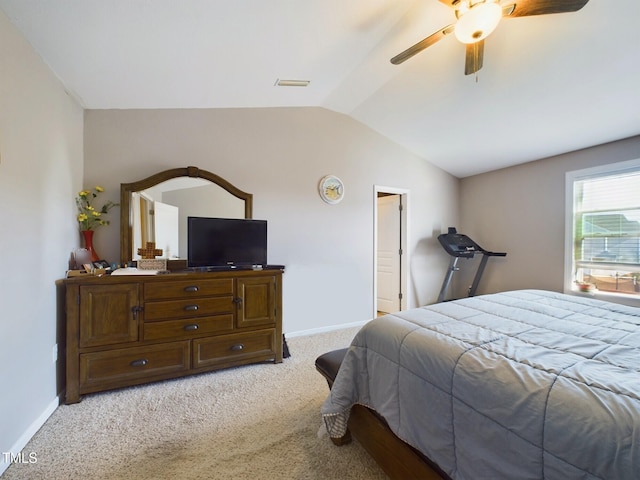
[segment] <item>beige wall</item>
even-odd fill
[[[0,391],[0,452],[18,452],[57,406],[56,365],[53,360],[53,348],[62,332],[56,331],[56,311],[55,280],[64,276],[70,251],[79,243],[79,237],[74,215],[74,196],[81,186],[83,111],[65,92],[60,83],[4,15],[0,12],[0,273]],[[7,466],[4,456],[0,460],[0,475]]]
[[[482,293],[523,288],[540,288],[558,291],[563,291],[564,273],[565,196],[565,172],[640,158],[640,136],[628,139],[462,179],[461,184],[461,226],[465,233],[487,250],[507,251],[506,259],[490,260],[478,292]],[[473,271],[476,265],[469,265]]]
[[[85,112],[85,185],[100,183],[114,199],[118,199],[119,183],[136,181],[164,169],[192,165],[218,174],[241,189],[254,194],[254,218],[268,220],[269,263],[286,265],[284,284],[284,333],[305,331],[370,319],[373,311],[373,226],[374,184],[410,190],[412,281],[410,286],[413,306],[433,302],[437,296],[447,262],[447,257],[434,239],[441,229],[458,220],[458,180],[415,156],[349,117],[320,108],[267,108],[263,109],[173,110],[90,110]],[[317,183],[325,174],[335,174],[345,182],[345,198],[339,205],[327,205],[318,196]],[[119,256],[117,211],[112,217],[116,222],[97,234],[96,247],[101,256],[116,261]]]

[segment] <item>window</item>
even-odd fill
[[[616,294],[640,298],[640,161],[634,161],[600,167],[567,174],[567,208],[570,213],[567,217],[567,256],[565,290],[574,291],[593,291]]]

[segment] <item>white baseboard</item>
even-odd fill
[[[3,452],[0,455],[0,477],[10,465],[10,458],[4,458],[8,456],[3,453],[9,453],[16,455],[21,452],[30,440],[44,424],[57,408],[60,404],[60,398],[56,396],[40,415],[27,429],[14,444],[10,449],[9,452]],[[27,457],[30,452],[27,452],[26,458]]]
[[[324,333],[336,330],[355,327],[360,327],[371,320],[360,321],[351,323],[329,326],[306,330],[291,332],[285,334],[285,338],[291,338],[295,337],[306,336],[320,333]]]

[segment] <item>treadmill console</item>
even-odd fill
[[[484,249],[483,249],[466,235],[456,233],[456,228],[450,227],[448,233],[439,235],[438,240],[449,255],[456,257],[472,258],[476,253],[484,253]]]

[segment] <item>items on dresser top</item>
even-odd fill
[[[153,270],[139,269],[135,267],[127,267],[121,268],[115,270],[110,274],[115,276],[132,275],[156,275],[162,271],[160,270]]]

